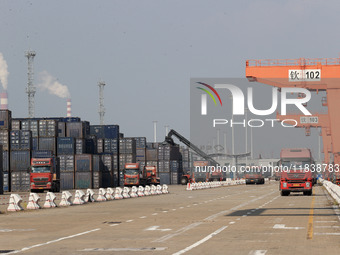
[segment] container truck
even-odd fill
[[[244,177],[246,181],[246,185],[251,184],[264,184],[265,182],[265,180],[261,170],[261,168],[252,166],[244,175]]]
[[[150,184],[156,185],[160,184],[160,180],[157,176],[157,167],[155,166],[144,166],[143,170],[141,172],[139,163],[126,163],[124,169],[124,186],[137,186],[141,185],[143,186],[148,185],[152,185]]]
[[[303,194],[308,196],[312,195],[313,180],[312,171],[310,171],[310,167],[314,162],[310,150],[305,148],[299,148],[295,149],[282,149],[281,151],[279,164],[281,172],[280,185],[281,196],[288,196],[292,192],[303,192]]]
[[[60,171],[58,161],[53,157],[49,158],[31,158],[31,165],[29,170],[30,174],[30,189],[33,193],[33,191],[42,191],[46,190],[54,192],[60,192]]]

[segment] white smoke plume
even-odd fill
[[[8,69],[7,63],[6,62],[4,58],[3,59],[3,55],[0,51],[0,81],[2,85],[4,90],[7,90],[8,81],[8,77],[9,73],[7,69]]]
[[[51,94],[55,95],[61,98],[70,98],[70,93],[67,86],[62,84],[54,77],[47,72],[48,71],[44,71],[40,73],[39,74],[39,82],[37,86],[39,88],[42,90],[46,90]]]

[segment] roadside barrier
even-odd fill
[[[32,210],[36,210],[41,208],[39,204],[37,203],[40,201],[40,197],[35,193],[30,193],[29,197],[29,201],[26,207],[28,209]]]
[[[152,185],[151,186],[151,190],[150,194],[152,195],[156,195],[157,194],[156,191],[156,186]]]
[[[47,192],[44,205],[43,207],[46,208],[52,208],[57,207],[57,206],[54,201],[55,201],[56,197],[56,195],[52,192]]]
[[[96,201],[103,202],[101,201],[105,201],[107,200],[105,196],[106,194],[106,192],[104,188],[100,188],[99,191],[98,197],[97,197]]]
[[[137,195],[138,190],[136,186],[133,186],[131,189],[130,193],[130,197],[133,198],[134,198],[138,197],[138,193]]]
[[[226,181],[222,181],[206,182],[191,183],[187,183],[187,185],[186,190],[188,191],[205,189],[222,187],[226,186],[241,185],[245,184],[245,180],[241,179],[242,180],[235,180],[227,179]]]
[[[115,196],[114,197],[117,201],[119,199],[123,199],[122,193],[122,189],[119,187],[118,186],[115,190]]]
[[[114,200],[114,192],[113,188],[107,188],[107,190],[105,196],[107,200]]]
[[[124,187],[123,192],[123,198],[125,199],[130,198],[129,191],[130,193],[130,189],[128,187]]]
[[[85,193],[81,190],[76,190],[75,194],[75,198],[73,202],[73,204],[80,205],[85,203],[84,199],[85,195]]]
[[[162,186],[161,185],[157,185],[156,188],[156,194],[160,195],[161,193],[162,195]]]
[[[162,189],[162,193],[164,194],[168,194],[169,193],[168,188],[169,187],[165,184],[163,184]]]
[[[86,194],[81,190],[76,190],[74,196],[73,202],[71,201],[73,197],[69,191],[64,191],[59,195],[60,201],[59,206],[66,207],[72,205],[80,205],[84,204],[88,202],[93,202],[98,201],[98,202],[111,200],[118,199],[139,197],[152,195],[165,194],[169,193],[167,185],[150,185],[144,186],[134,186],[130,188],[126,187],[122,188],[118,187],[114,189],[112,188],[106,188],[108,189],[100,188],[98,191],[98,198],[94,199],[95,192],[91,189],[87,189]],[[9,203],[4,203],[3,205],[8,205],[7,211],[18,211],[25,210],[20,206],[23,201],[22,197],[26,197],[27,204],[26,209],[32,210],[44,208],[52,208],[57,207],[55,200],[57,199],[57,195],[52,192],[47,192],[45,200],[43,207],[39,205],[40,199],[39,195],[35,193],[30,193],[28,197],[28,195],[21,196],[18,194],[11,194],[9,198]]]
[[[143,186],[139,186],[138,189],[137,195],[140,197],[144,196],[144,187]]]
[[[22,197],[21,199],[20,195],[16,194],[11,194],[9,202],[9,207],[8,205],[7,211],[19,211],[23,210],[23,209],[20,204],[22,201]]]
[[[62,194],[61,201],[59,205],[60,206],[68,206],[72,205],[71,198],[72,200],[72,194],[68,191],[63,191]]]
[[[323,180],[325,179],[320,179],[320,181],[326,189],[331,196],[336,200],[339,205],[340,203],[340,186],[336,185],[329,181]]]
[[[146,185],[144,189],[144,195],[146,196],[150,196],[151,194],[151,187],[148,185]]]
[[[95,202],[94,195],[94,191],[91,189],[87,189],[84,201],[87,202]]]

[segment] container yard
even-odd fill
[[[318,254],[338,255],[340,250],[340,79],[339,35],[338,30],[340,4],[336,1],[266,1],[209,1],[205,0],[169,1],[144,0],[138,1],[54,1],[18,1],[2,0],[0,7],[0,254],[70,254],[75,255],[116,254],[123,255],[142,254],[173,255],[192,254],[255,255]]]

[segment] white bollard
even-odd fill
[[[157,195],[157,187],[155,185],[151,185],[151,189],[150,194],[153,195]]]
[[[118,186],[115,190],[115,194],[114,198],[117,199],[123,199],[122,193],[122,189],[119,187]]]
[[[29,201],[26,208],[32,210],[40,209],[41,208],[39,204],[38,203],[40,199],[40,197],[35,193],[30,193],[29,197]]]
[[[43,207],[46,208],[52,208],[57,207],[57,206],[54,201],[55,201],[56,197],[56,195],[52,192],[47,192],[44,205]]]
[[[84,199],[85,195],[85,193],[81,190],[76,190],[75,194],[75,198],[73,202],[73,204],[75,204],[80,205],[85,203]]]
[[[107,200],[105,196],[106,194],[106,192],[104,188],[100,188],[99,191],[98,197],[97,197],[96,201],[105,201]]]
[[[161,193],[162,195],[162,186],[161,185],[157,185],[156,188],[156,194],[160,195]]]
[[[114,192],[113,188],[107,188],[105,196],[107,200],[114,200]]]
[[[144,196],[144,187],[140,186],[139,185],[137,195],[140,197]]]
[[[61,201],[59,205],[60,206],[68,206],[72,205],[71,198],[72,200],[72,194],[68,191],[63,191],[62,194]]]
[[[164,194],[168,194],[169,193],[168,188],[169,187],[165,184],[163,184],[162,187],[162,193]]]
[[[130,193],[130,189],[128,187],[124,187],[123,191],[123,195],[122,193],[124,199],[130,198],[129,191]]]
[[[144,189],[144,196],[150,196],[151,194],[151,189],[149,185],[146,185]]]
[[[84,200],[86,202],[95,202],[96,200],[94,198],[94,191],[91,189],[87,189],[87,190]]]
[[[135,187],[134,185],[131,189],[130,196],[130,197],[134,198],[139,196],[137,194],[138,190],[136,186]]]
[[[191,191],[192,190],[192,186],[190,182],[189,183],[188,181],[186,190]]]
[[[19,211],[23,210],[23,209],[20,204],[22,201],[22,197],[21,199],[20,195],[16,194],[11,194],[9,202],[9,207],[8,205],[7,211]]]

